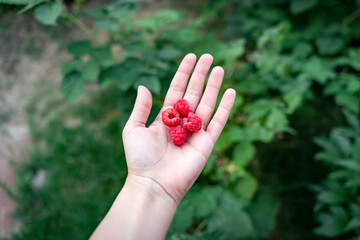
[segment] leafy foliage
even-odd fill
[[[315,209],[320,225],[315,231],[317,234],[328,237],[334,237],[346,233],[351,233],[355,240],[359,233],[360,222],[359,215],[359,208],[360,200],[358,196],[358,191],[360,184],[359,172],[360,170],[360,121],[353,114],[346,113],[350,126],[346,127],[339,127],[334,129],[328,138],[315,138],[315,141],[323,150],[316,155],[316,158],[324,162],[332,167],[328,176],[323,182],[314,189],[317,195],[317,202]]]
[[[256,239],[268,237],[275,225],[275,217],[278,213],[279,204],[266,189],[266,181],[261,178],[264,173],[258,172],[252,161],[256,159],[260,163],[268,159],[258,159],[259,142],[272,145],[285,135],[292,134],[296,137],[296,133],[291,127],[289,117],[301,109],[306,109],[316,100],[331,99],[332,109],[344,109],[352,128],[337,128],[333,130],[329,139],[316,138],[316,143],[325,149],[316,156],[336,169],[316,190],[316,217],[320,224],[314,233],[326,237],[358,233],[359,221],[356,217],[360,204],[355,195],[358,182],[356,175],[360,168],[357,164],[358,133],[360,108],[360,54],[359,50],[360,30],[356,24],[360,3],[354,0],[342,1],[338,0],[326,1],[311,0],[267,1],[202,1],[190,22],[186,11],[170,9],[161,9],[146,17],[141,17],[136,13],[141,7],[141,0],[119,0],[106,5],[90,9],[78,14],[92,20],[93,28],[89,29],[57,2],[53,1],[33,3],[35,17],[44,24],[55,24],[61,16],[74,23],[88,34],[88,39],[74,42],[66,49],[73,56],[62,68],[63,79],[61,89],[66,100],[72,103],[85,92],[88,85],[115,86],[118,94],[108,101],[121,103],[116,107],[121,116],[118,120],[121,128],[131,111],[136,88],[143,84],[153,92],[155,106],[150,118],[155,118],[171,79],[182,56],[189,51],[199,55],[208,52],[214,55],[214,64],[223,66],[226,72],[224,87],[234,87],[238,95],[227,126],[216,145],[214,151],[198,181],[181,204],[168,234],[168,239]],[[108,198],[92,222],[91,227],[104,215]],[[33,225],[24,230],[30,233],[41,225],[42,219],[35,219]],[[50,152],[69,147],[69,142],[63,145],[51,145]],[[102,147],[109,148],[125,163],[121,152],[116,152],[115,147],[111,144]],[[303,119],[304,128],[321,119]],[[104,135],[104,139],[121,136],[116,128],[110,135]],[[96,166],[93,156],[88,155],[88,148],[77,155],[85,154]],[[71,234],[74,230],[64,223],[61,229]],[[87,179],[83,176],[72,180],[80,185]],[[64,152],[63,159],[73,158],[72,152]],[[104,174],[99,173],[97,185],[101,186]],[[32,195],[33,199],[46,199],[50,196]],[[82,144],[83,139],[72,143],[76,149]],[[105,36],[105,41],[97,39],[98,32]],[[19,215],[24,216],[31,211],[27,208]],[[50,132],[53,125],[49,125],[43,134]],[[67,129],[67,125],[59,124],[59,129]],[[48,210],[51,215],[57,212],[55,208]],[[91,122],[97,118],[93,116],[85,120]],[[91,107],[85,105],[83,115]],[[93,198],[93,192],[88,192],[89,199]],[[52,234],[55,230],[51,228],[47,230]],[[324,133],[312,132],[313,136]],[[269,190],[275,195],[277,190]],[[106,109],[101,112],[106,116]]]
[[[50,111],[55,114],[47,124],[47,128],[43,127],[38,116],[31,116],[29,122],[32,127],[34,147],[29,156],[29,160],[18,166],[17,171],[18,177],[16,195],[15,199],[18,203],[17,218],[26,226],[12,236],[12,239],[54,239],[58,238],[65,239],[88,239],[102,217],[124,183],[127,172],[125,161],[119,161],[124,155],[118,120],[120,116],[116,111],[117,103],[109,100],[120,96],[118,92],[109,86],[106,91],[95,95],[90,93],[92,101],[84,102],[80,105],[70,107],[56,112],[52,110],[54,103],[44,106],[38,106],[37,101],[33,102],[29,108],[36,108],[40,111],[44,111],[46,116]],[[43,183],[36,183],[35,179],[40,175],[44,175]]]

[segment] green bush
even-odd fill
[[[82,102],[75,103],[77,111],[56,117],[38,133],[39,141],[46,141],[46,150],[35,150],[29,162],[20,167],[20,174],[18,196],[24,196],[20,202],[19,218],[26,222],[28,217],[32,224],[25,225],[19,236],[43,238],[48,235],[52,238],[86,238],[104,215],[125,177],[125,163],[121,145],[121,129],[131,111],[137,86],[145,84],[153,93],[155,106],[151,114],[152,119],[156,116],[176,68],[183,55],[190,51],[198,55],[208,52],[214,56],[215,64],[225,67],[224,88],[231,86],[237,90],[238,96],[227,126],[220,138],[200,178],[181,204],[168,234],[168,239],[255,239],[268,237],[275,225],[275,216],[281,222],[286,213],[278,213],[279,205],[276,188],[287,187],[269,184],[262,176],[266,174],[276,175],[288,169],[281,169],[273,173],[263,173],[258,165],[275,156],[269,155],[259,159],[266,145],[273,147],[285,137],[295,138],[306,130],[313,137],[330,130],[320,126],[312,129],[312,122],[327,121],[327,108],[332,111],[334,124],[342,123],[341,109],[346,109],[354,120],[360,115],[360,60],[359,56],[360,29],[358,25],[360,2],[352,0],[342,1],[293,0],[249,1],[204,1],[197,5],[194,18],[188,20],[186,10],[162,9],[147,17],[139,17],[137,10],[142,6],[139,0],[119,0],[107,5],[71,14],[58,2],[39,2],[34,11],[35,18],[45,24],[72,22],[88,35],[87,39],[71,43],[67,48],[72,57],[62,68],[63,79],[61,89],[65,98],[71,102],[80,97],[89,85],[96,83],[102,87],[100,96],[90,96],[90,101],[120,103],[107,108]],[[358,218],[351,219],[354,214],[322,199],[325,192],[339,185],[339,179],[326,181],[317,188],[317,201],[315,215],[321,225],[314,232],[327,238],[356,232]],[[46,167],[48,183],[39,190],[31,188],[30,181],[41,167]],[[355,137],[334,129],[336,139],[349,148]],[[84,124],[75,128],[66,126],[66,118],[74,114]],[[96,126],[97,122],[114,113],[116,117],[108,124]],[[347,196],[352,196],[357,185],[340,189]],[[309,113],[308,109],[313,109],[314,102],[320,102],[319,114]],[[90,29],[81,22],[81,18],[90,19],[94,26]],[[348,172],[340,176],[342,183],[352,180]],[[62,214],[60,204],[76,210]],[[351,157],[358,160],[359,156],[345,155],[345,159],[335,156],[347,165],[346,159]],[[353,210],[360,206],[355,199],[350,205]],[[302,239],[303,233],[298,232],[291,239]],[[98,33],[106,35],[106,40],[98,40]],[[302,122],[301,128],[292,129],[296,122]],[[352,171],[357,171],[353,161],[348,167]],[[305,148],[314,148],[313,143],[306,143]],[[300,173],[294,171],[294,175],[306,180]],[[321,171],[309,165],[309,171]],[[59,172],[66,173],[66,179],[60,177]],[[294,156],[294,165],[301,156]],[[90,187],[70,187],[87,185],[90,181]],[[329,162],[327,155],[321,159]],[[111,88],[115,93],[107,95]],[[76,202],[81,197],[87,200]],[[32,202],[36,203],[37,208],[32,207]],[[331,195],[340,198],[336,192]],[[275,232],[284,230],[278,227]],[[289,120],[293,116],[300,118]],[[327,141],[321,141],[323,147]]]
[[[316,194],[317,202],[315,209],[320,226],[314,231],[318,234],[327,237],[331,237],[338,236],[342,234],[346,234],[356,240],[359,235],[360,220],[359,216],[360,206],[360,200],[358,194],[358,190],[360,186],[360,179],[359,175],[360,167],[360,123],[359,119],[347,112],[346,115],[350,126],[346,127],[338,127],[332,130],[329,138],[315,138],[315,142],[324,149],[315,156],[318,160],[323,161],[332,167],[330,172],[326,179],[319,185],[314,188]]]

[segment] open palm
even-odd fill
[[[160,186],[175,202],[179,202],[198,177],[204,167],[221,132],[227,120],[236,95],[234,89],[227,89],[215,114],[213,115],[219,90],[221,86],[224,73],[222,67],[215,67],[211,73],[204,94],[202,94],[205,80],[211,66],[213,59],[211,55],[207,54],[202,55],[198,62],[192,75],[191,74],[194,67],[196,62],[196,56],[193,54],[188,54],[182,61],[171,83],[164,101],[164,105],[159,114],[152,124],[148,128],[145,125],[151,110],[152,102],[151,94],[145,87],[140,86],[138,90],[138,94],[133,111],[123,131],[123,138],[129,174],[132,175],[149,179]],[[168,127],[163,124],[161,120],[161,112],[167,108],[172,107],[174,103],[182,98],[187,100],[191,108],[202,120],[202,129],[194,134],[180,147],[173,144],[171,138],[168,133]],[[191,78],[188,85],[190,74]]]

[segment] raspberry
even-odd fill
[[[179,125],[181,120],[180,117],[180,113],[179,113],[173,108],[169,108],[162,112],[162,120],[165,125],[170,127],[174,127]]]
[[[174,145],[179,146],[183,145],[187,139],[191,136],[192,133],[200,130],[202,126],[202,121],[197,115],[193,113],[189,106],[187,101],[184,99],[180,99],[174,104],[173,108],[169,108],[162,112],[162,120],[165,125],[171,127],[168,131],[172,139]]]
[[[181,126],[177,126],[169,129],[168,131],[172,139],[174,145],[179,146],[183,145],[187,139],[189,135],[189,132]]]
[[[179,100],[175,103],[173,107],[174,107],[175,110],[179,112],[181,117],[187,117],[190,111],[191,113],[192,111],[189,106],[187,101],[185,99],[181,99]]]
[[[183,118],[183,127],[188,130],[192,132],[196,132],[200,130],[202,125],[202,122],[200,118],[195,114],[191,112],[190,111],[187,118]]]

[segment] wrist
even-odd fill
[[[171,197],[165,193],[161,186],[154,181],[148,178],[129,174],[123,187],[106,216],[92,236],[91,239],[118,239],[120,238],[125,240],[142,239],[156,240],[165,238],[176,210],[177,205]]]
[[[127,189],[131,189],[131,191],[135,193],[140,197],[146,200],[153,202],[154,201],[159,202],[171,209],[174,209],[175,211],[179,203],[164,189],[162,185],[155,180],[147,177],[143,177],[138,175],[129,173],[126,179],[125,184],[123,188]]]

